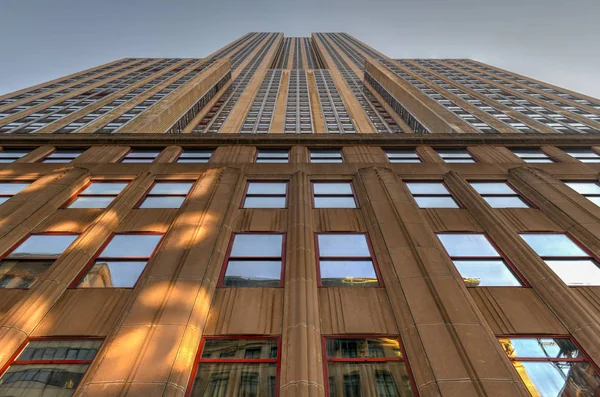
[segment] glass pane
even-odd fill
[[[451,257],[499,257],[500,255],[483,234],[473,234],[462,233],[458,234],[436,234]]]
[[[116,234],[112,239],[107,246],[102,252],[100,256],[105,257],[150,257],[163,235],[156,235],[146,234],[142,235],[130,234]]]
[[[32,364],[30,365],[14,365],[10,366],[0,379],[0,396],[7,396],[66,397],[71,396],[75,391],[88,367],[88,364],[71,365],[49,364]]]
[[[566,182],[565,184],[574,190],[581,194],[600,194],[600,185],[597,184],[592,182]]]
[[[276,287],[280,286],[281,272],[281,260],[254,260],[250,261],[236,260],[228,260],[227,268],[223,282],[223,286],[240,287]]]
[[[285,208],[286,202],[286,197],[247,197],[244,204],[244,208]]]
[[[16,360],[19,361],[44,360],[92,360],[95,356],[102,343],[101,340],[86,339],[82,340],[72,339],[74,340],[41,340],[29,342],[24,350],[19,355]]]
[[[415,150],[386,150],[385,152],[390,159],[393,158],[404,158],[404,159],[408,158],[419,159],[419,157],[416,152]]]
[[[420,208],[459,208],[459,206],[455,200],[450,196],[441,197],[429,196],[431,197],[423,196],[419,196],[414,198]]]
[[[562,148],[563,151],[572,156],[578,158],[594,158],[599,157],[599,155],[590,149],[576,149]]]
[[[48,158],[43,160],[42,159],[42,163],[67,163],[73,160],[70,158]]]
[[[548,158],[549,159],[525,159],[524,161],[527,163],[554,163],[554,161]]]
[[[177,161],[177,163],[207,163],[209,159],[207,158],[179,158]]]
[[[345,194],[352,195],[353,193],[351,185],[349,182],[314,182],[313,184],[314,194]]]
[[[520,157],[539,158],[547,158],[548,156],[544,153],[537,149],[515,149],[513,150],[512,150],[514,154]]]
[[[448,163],[475,163],[475,160],[471,159],[445,159],[445,162]]]
[[[515,361],[513,363],[531,394],[535,396],[546,397],[569,396],[597,396],[600,392],[600,376],[588,362],[521,362]]]
[[[510,188],[506,183],[502,182],[470,182],[471,186],[480,194],[516,194],[515,191]]]
[[[408,182],[406,184],[409,190],[413,194],[450,194],[448,190],[443,183],[439,182]]]
[[[279,234],[238,234],[234,236],[234,241],[230,256],[235,257],[281,257],[282,253],[283,235]]]
[[[529,358],[578,358],[583,357],[576,345],[568,338],[499,338],[504,349],[510,357]]]
[[[506,196],[502,197],[494,196],[490,196],[486,197],[483,197],[486,202],[493,208],[530,208],[528,204],[518,196]]]
[[[79,150],[71,150],[73,151],[67,150],[56,150],[56,151],[50,154],[47,158],[58,158],[71,159],[77,157],[83,153],[83,151]]]
[[[2,204],[8,200],[11,198],[9,197],[3,196],[5,197],[0,196],[0,204]]]
[[[0,262],[0,288],[29,288],[40,274],[46,271],[55,261],[22,261],[4,260]]]
[[[246,358],[265,359],[277,359],[278,343],[276,339],[206,339],[204,344],[201,359],[240,359]],[[252,352],[252,357],[249,357],[248,351]]]
[[[356,208],[356,204],[353,197],[314,197],[315,208]]]
[[[469,158],[472,156],[465,150],[448,150],[438,149],[437,152],[442,158]]]
[[[600,196],[595,196],[590,197],[587,197],[588,199],[589,200],[595,204],[599,206],[600,206]]]
[[[374,286],[378,285],[378,281],[372,261],[330,261],[322,260],[320,263],[321,285],[325,287],[355,287]]]
[[[7,195],[13,195],[18,193],[22,190],[30,185],[29,183],[0,183],[0,194]]]
[[[421,160],[419,159],[404,159],[394,158],[390,158],[390,162],[393,163],[421,163]]]
[[[178,158],[209,158],[212,154],[212,150],[189,150],[185,149]]]
[[[23,157],[31,152],[28,150],[20,150],[14,149],[16,150],[4,150],[0,151],[0,159],[3,158],[11,158],[11,159]]]
[[[550,260],[545,261],[552,270],[568,285],[600,285],[600,269],[595,261],[591,260],[566,260],[562,261]]]
[[[289,150],[274,151],[270,151],[260,150],[257,156],[257,158],[267,158],[271,157],[271,158],[275,157],[279,158],[283,158],[287,159],[289,154]]]
[[[283,182],[249,182],[247,194],[282,194],[280,195],[286,194],[287,188],[287,183]]]
[[[276,363],[211,363],[201,362],[198,367],[191,392],[190,397],[227,397],[231,396],[240,397],[276,397],[277,378]]]
[[[70,208],[106,208],[114,199],[114,197],[90,196],[80,196],[67,207]]]
[[[148,196],[142,203],[139,208],[180,208],[184,201],[186,197],[176,196],[158,196],[160,197]]]
[[[584,163],[600,163],[600,157],[595,157],[597,158],[580,158],[579,160]]]
[[[136,149],[131,151],[127,154],[127,158],[146,157],[154,157],[158,156],[159,153],[160,155],[161,150],[138,150]]]
[[[337,157],[342,158],[341,151],[337,150],[312,150],[311,149],[310,154],[311,159],[314,158],[324,158],[322,157],[329,158],[333,158]]]
[[[329,388],[329,396],[342,397],[412,397],[416,394],[412,390],[410,379],[404,362],[398,361],[387,361],[389,362],[371,363],[328,362]]]
[[[508,267],[504,261],[500,260],[476,261],[478,260],[461,261],[454,261],[455,266],[463,278],[467,286],[471,287],[478,286],[521,286],[521,284]]]
[[[570,238],[563,234],[534,234],[519,234],[539,256],[581,256],[585,257],[589,256],[570,239]]]
[[[139,158],[141,159],[133,158],[125,158],[120,162],[125,163],[151,163],[155,160],[153,159],[147,159]]]
[[[151,194],[160,195],[160,194],[167,195],[171,194],[174,195],[179,194],[186,195],[190,190],[194,182],[157,182],[154,186],[150,192]]]
[[[78,236],[79,235],[31,235],[12,252],[7,256],[11,258],[54,258],[63,253]]]
[[[256,160],[256,163],[287,163],[289,162],[288,159],[274,159],[260,158]]]
[[[319,255],[322,257],[371,257],[366,238],[364,234],[318,234]]]
[[[102,194],[111,195],[117,195],[127,186],[128,182],[110,182],[104,183],[98,182],[94,182],[88,186],[85,190],[84,190],[79,194],[92,195],[98,195]]]
[[[101,260],[96,262],[87,274],[81,280],[77,287],[80,288],[125,288],[134,286],[147,263],[146,261],[103,261]]]
[[[311,163],[343,163],[343,159],[339,158],[340,159],[328,159],[324,158],[322,159],[316,158],[318,159],[311,159]]]
[[[401,358],[402,354],[399,341],[395,338],[381,337],[383,338],[326,338],[326,352],[327,358],[380,358],[384,357],[393,358]]]

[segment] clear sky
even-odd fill
[[[0,0],[0,94],[9,92],[124,57],[203,57],[249,31],[282,31],[288,36],[308,36],[310,32],[347,32],[394,58],[435,57],[472,58],[600,98],[600,46],[598,28],[599,0],[295,0]]]

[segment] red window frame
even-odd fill
[[[326,151],[339,151],[339,157],[335,156],[321,157],[316,157],[317,160],[323,159],[330,160],[337,160],[341,159],[341,162],[317,162],[313,164],[335,164],[344,163],[346,162],[344,156],[342,148],[309,148],[309,163],[313,163],[313,158],[312,156],[313,152]]]
[[[85,288],[88,289],[134,289],[137,285],[142,275],[146,270],[148,265],[163,242],[165,234],[157,232],[126,232],[122,233],[113,233],[100,247],[89,262],[83,268],[74,279],[68,287],[70,289],[78,289],[78,285],[81,281],[93,267],[96,261],[100,259],[111,261],[141,261],[146,260],[146,264],[144,268],[133,286],[129,287],[101,287]],[[146,257],[123,256],[119,257],[105,257],[99,256],[103,251],[114,238],[116,235],[158,235],[162,236],[159,240],[150,256]]]
[[[200,164],[205,164],[209,162],[210,162],[214,153],[215,149],[211,147],[209,148],[197,147],[199,148],[182,148],[182,149],[178,154],[174,161],[174,163],[178,163],[183,164],[185,163],[180,163],[179,161],[181,157],[186,151],[191,152],[202,151],[206,152],[210,152],[210,156],[209,157],[206,161],[188,162],[186,163],[189,164],[197,163]],[[187,159],[200,159],[200,157],[191,157]]]
[[[158,180],[153,182],[153,183],[147,190],[140,200],[139,199],[134,208],[139,208],[148,197],[184,197],[184,200],[179,208],[185,204],[185,199],[193,188],[196,180]],[[191,183],[190,190],[185,194],[153,194],[152,191],[158,183],[164,184],[173,183],[173,184],[178,183]]]
[[[285,197],[285,203],[283,208],[264,207],[261,209],[288,209],[289,181],[285,180],[250,180],[246,182],[243,199],[240,208],[243,209],[257,209],[255,208],[249,208],[245,207],[246,203],[246,199],[249,197]],[[251,183],[285,183],[286,187],[286,190],[284,194],[252,194],[248,195],[248,191]]]
[[[80,197],[113,197],[113,201],[120,193],[121,195],[122,191],[118,194],[86,194],[82,195],[82,192],[86,190],[89,186],[95,183],[97,184],[106,183],[124,183],[128,185],[123,188],[124,191],[133,180],[91,180],[86,184],[74,194],[62,205],[58,208],[64,209],[68,209],[71,204]]]
[[[495,193],[490,193],[480,194],[477,190],[473,188],[482,198],[489,197],[517,197],[521,200],[530,208],[538,208],[534,204],[520,194],[516,188],[506,180],[492,180],[487,179],[483,180],[466,180],[470,185],[473,183],[503,183],[510,188],[513,192],[513,194]],[[505,208],[503,207],[491,207],[494,208]],[[511,208],[510,206],[506,208]]]
[[[325,392],[325,396],[330,396],[329,383],[329,379],[328,362],[344,362],[359,363],[382,362],[394,361],[395,362],[404,362],[407,373],[409,377],[414,396],[418,396],[418,391],[406,354],[402,340],[399,335],[373,334],[345,334],[341,335],[335,334],[329,334],[325,335],[322,335],[322,350]],[[364,339],[366,338],[372,338],[376,339],[383,338],[397,339],[400,346],[402,357],[389,357],[367,358],[331,358],[327,357],[326,343],[327,339]]]
[[[268,156],[263,158],[259,158],[259,154],[262,152],[265,153],[278,151],[276,152],[287,152],[287,161],[285,162],[281,162],[278,164],[283,164],[291,162],[290,161],[290,149],[288,148],[257,148],[255,152],[254,161],[252,162],[257,163],[264,163],[257,160],[266,159],[270,160],[277,159],[275,160],[283,159],[283,157],[274,157]],[[272,164],[276,164],[278,163],[269,163]]]
[[[8,194],[0,193],[0,197],[6,197],[9,199],[13,197],[15,195],[21,193],[24,189],[28,188],[31,184],[35,182],[35,179],[34,181],[26,180],[20,181],[22,180],[12,180],[8,181],[4,180],[0,180],[0,185],[5,184],[22,184],[26,183],[30,185],[24,188],[20,191],[14,194]]]
[[[275,232],[265,231],[267,232],[246,232],[232,233],[228,246],[219,277],[217,287],[222,288],[284,288],[284,282],[286,251],[287,233]],[[229,260],[233,258],[237,260],[243,260],[247,259],[254,260],[264,259],[273,260],[280,258],[281,260],[280,282],[278,287],[241,287],[227,286],[223,285],[224,278],[229,264]],[[270,234],[277,235],[282,235],[281,257],[262,257],[240,256],[232,257],[231,253],[236,235],[253,235],[251,234],[258,235]]]
[[[320,266],[321,259],[336,260],[370,260],[373,264],[373,265],[377,280],[377,284],[368,286],[367,288],[382,288],[385,286],[380,271],[374,252],[369,236],[367,232],[314,232],[315,246],[315,251],[317,270],[317,280],[319,288],[342,288],[340,287],[328,287],[322,285],[321,274],[321,264]],[[326,234],[345,235],[354,235],[359,234],[365,237],[368,249],[369,249],[370,257],[348,257],[332,256],[322,257],[320,254],[320,250],[318,240],[318,235],[328,235]]]
[[[556,358],[534,357],[511,357],[507,355],[510,361],[539,362],[588,362],[600,375],[600,369],[572,336],[568,335],[552,334],[519,334],[515,335],[511,334],[500,334],[495,336],[498,339],[502,338],[519,339],[568,339],[576,346],[583,357],[579,358]]]
[[[420,180],[403,180],[409,193],[413,198],[420,197],[448,197],[452,198],[457,205],[457,209],[464,208],[460,200],[453,195],[452,191],[443,180],[424,180],[418,179]],[[408,183],[438,183],[442,185],[448,192],[448,194],[422,193],[413,194],[408,187]],[[420,207],[417,202],[418,207],[423,209],[432,208],[436,207]]]
[[[466,285],[467,288],[530,288],[531,286],[525,278],[488,235],[487,233],[477,232],[457,232],[451,231],[449,232],[441,232],[435,233],[438,240],[444,251],[453,264],[458,273],[462,276],[454,264],[455,260],[475,261],[480,260],[502,260],[515,277],[522,285],[520,286],[475,286],[470,286]],[[474,234],[483,235],[484,237],[497,252],[499,256],[451,256],[438,236],[440,234],[467,234],[471,235]]]
[[[466,164],[479,163],[479,160],[470,152],[468,147],[436,147],[434,149],[439,156],[444,160],[444,163],[449,164]],[[439,153],[440,149],[442,151],[463,151],[470,156],[470,158],[474,161],[472,162],[452,162],[448,163],[441,153]],[[459,159],[461,158],[452,157],[448,159]]]
[[[192,371],[185,395],[187,397],[191,396],[192,389],[199,365],[204,362],[207,363],[276,363],[276,374],[275,397],[279,397],[279,382],[281,363],[281,335],[223,335],[221,336],[204,336],[201,341],[194,362]],[[255,339],[272,340],[277,340],[277,359],[202,359],[202,355],[206,340],[211,340],[234,340],[238,339],[249,340]]]
[[[311,180],[311,186],[312,208],[317,209],[315,199],[317,197],[352,197],[354,201],[355,205],[355,209],[359,209],[360,205],[357,198],[356,193],[353,182],[348,180]],[[315,183],[319,184],[324,183],[349,183],[352,193],[350,194],[316,194],[314,187]],[[338,207],[331,207],[334,208],[340,208]]]
[[[152,161],[144,162],[140,162],[124,163],[127,164],[147,164],[154,163],[154,162],[160,155],[164,149],[165,148],[156,148],[148,147],[150,148],[138,147],[134,147],[136,148],[131,148],[115,163],[123,163],[124,160],[128,158],[129,155],[136,152],[137,151],[150,151],[154,150],[158,151],[157,155],[152,158]],[[150,157],[145,156],[147,157],[133,157],[131,158],[140,159],[148,159],[149,161]]]
[[[383,148],[383,150],[386,155],[387,161],[393,164],[417,164],[424,163],[424,161],[420,154],[418,153],[417,148],[417,147],[387,147]],[[389,157],[389,155],[388,151],[413,151],[416,155],[418,157],[415,159],[419,161],[409,162],[395,162],[391,160],[393,159]],[[406,158],[409,159],[411,158]]]

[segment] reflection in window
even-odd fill
[[[355,200],[351,182],[313,182],[314,206],[316,208],[357,208],[357,204]]]
[[[468,151],[467,149],[436,149],[437,152],[443,160],[447,163],[475,163],[476,161]]]
[[[0,151],[0,163],[12,163],[17,160],[30,153],[30,149],[5,149]]]
[[[532,396],[548,397],[563,396],[597,396],[600,392],[600,376],[595,369],[589,362],[585,354],[567,337],[542,338],[520,337],[501,337],[499,341],[512,362],[522,380]]]
[[[514,148],[512,150],[513,153],[527,163],[552,163],[555,161],[539,149]]]
[[[0,205],[6,201],[16,194],[30,185],[30,183],[6,182],[0,182]]]
[[[206,338],[198,362],[197,370],[192,384],[190,396],[195,397],[218,397],[233,396],[256,397],[275,397],[277,384],[277,373],[276,369],[279,358],[276,339],[272,338],[234,339],[218,339]],[[268,352],[275,352],[274,356]]]
[[[310,149],[310,163],[343,163],[343,158],[341,150],[322,149]]]
[[[183,203],[193,184],[193,182],[156,182],[150,190],[143,201],[138,208],[180,208]]]
[[[524,233],[520,235],[527,243],[563,281],[568,285],[600,285],[600,269],[595,258],[594,258],[581,248],[570,238],[564,234]]]
[[[134,286],[161,239],[163,235],[153,234],[118,234],[113,236],[108,245],[104,248],[86,273],[77,284],[77,288],[129,288]]]
[[[184,149],[179,156],[176,162],[179,163],[208,163],[212,155],[213,151],[211,150]]]
[[[91,184],[78,194],[74,200],[68,205],[68,208],[106,208],[121,192],[127,185],[127,182],[92,182]]]
[[[0,288],[29,288],[39,275],[45,272],[64,251],[71,245],[78,235],[54,235],[46,234],[44,235],[31,235],[24,241],[14,249],[0,261]]]
[[[289,163],[289,150],[287,149],[282,150],[264,149],[259,149],[256,158],[256,163]]]
[[[86,150],[80,149],[57,149],[45,157],[42,161],[44,163],[68,163],[75,159]]]
[[[263,234],[253,233],[251,234],[238,234],[234,235],[230,253],[226,260],[222,286],[235,287],[279,287],[281,283],[283,244],[283,234]]]
[[[324,287],[353,287],[378,286],[379,282],[374,263],[372,254],[365,234],[317,234],[317,248],[319,263],[320,285]]]
[[[600,206],[600,185],[595,182],[565,182],[565,184],[597,205]]]
[[[586,163],[596,163],[600,162],[600,155],[590,148],[559,148],[566,153],[575,158],[581,162]]]
[[[391,163],[420,163],[422,162],[415,149],[385,149],[385,152],[388,158]]]
[[[248,182],[243,208],[286,208],[287,188],[287,182]]]
[[[30,341],[0,378],[0,396],[37,396],[41,397],[70,396],[74,393],[83,376],[101,345],[102,341],[93,339],[83,339],[79,340],[38,340]]]
[[[460,274],[468,287],[485,286],[521,286],[522,284],[511,270],[500,254],[492,245],[485,235],[481,234],[457,233],[449,234],[439,233],[437,235]]]
[[[407,182],[406,185],[420,208],[460,208],[446,187],[442,182]]]
[[[519,195],[515,190],[505,182],[470,182],[470,184],[492,208],[529,208],[529,206]]]
[[[155,149],[132,149],[122,158],[121,163],[152,163],[156,158],[160,154],[161,150]]]

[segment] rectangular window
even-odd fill
[[[553,233],[524,233],[520,235],[525,241],[546,263],[567,285],[600,285],[600,269],[596,260],[565,234]]]
[[[73,242],[79,236],[75,234],[40,234],[28,236],[25,240],[4,256],[0,262],[0,288],[29,288],[40,274],[46,271],[55,261]]]
[[[377,337],[325,337],[326,377],[328,390],[326,396],[345,396],[354,397],[367,396],[390,397],[411,396],[415,395],[408,367],[398,337]]]
[[[72,396],[89,366],[102,344],[102,340],[94,339],[61,339],[54,340],[50,339],[31,340],[19,354],[0,377],[0,396]]]
[[[437,152],[443,160],[447,163],[475,163],[476,161],[468,151],[469,150],[462,148],[464,149],[436,149]]]
[[[310,149],[310,163],[343,163],[343,158],[341,150],[322,149]]]
[[[179,163],[208,163],[212,155],[213,151],[212,149],[206,149],[202,150],[198,149],[184,149],[180,154],[176,162]]]
[[[323,287],[359,287],[380,286],[379,278],[371,248],[366,235],[357,233],[331,234],[317,234],[317,249],[319,273],[319,285]]]
[[[513,153],[527,163],[554,163],[553,159],[539,149],[533,148],[527,149],[529,148],[514,148],[511,149]]]
[[[565,182],[565,184],[597,205],[600,206],[600,185],[595,182]]]
[[[5,149],[0,151],[0,163],[12,163],[17,160],[30,153],[31,149]]]
[[[573,148],[568,147],[564,148],[559,148],[569,155],[584,163],[596,163],[600,162],[600,155],[590,148]]]
[[[489,182],[470,182],[470,184],[492,208],[528,208],[530,207],[519,195],[512,187],[505,182]]]
[[[507,337],[499,337],[499,341],[518,373],[526,387],[532,396],[593,396],[597,395],[600,382],[600,375],[583,351],[567,336],[559,337],[505,336]]]
[[[286,208],[287,202],[287,182],[251,181],[253,182],[248,182],[244,201],[243,208]]]
[[[522,286],[522,284],[501,255],[491,243],[484,234],[464,233],[438,233],[437,235],[464,281],[467,287],[488,286]]]
[[[67,204],[67,208],[106,208],[121,192],[128,184],[128,182],[92,182],[73,199]]]
[[[255,162],[258,163],[289,163],[289,149],[281,149],[277,150],[273,149],[258,149]]]
[[[122,158],[121,163],[152,163],[161,152],[161,150],[157,149],[132,149]]]
[[[42,160],[43,163],[68,163],[75,159],[87,149],[56,149]]]
[[[422,162],[415,149],[385,149],[385,152],[388,158],[391,163],[420,163]]]
[[[30,183],[14,182],[0,182],[0,204],[5,202],[13,196],[30,185]]]
[[[357,204],[351,182],[312,182],[314,198],[314,208],[357,208]]]
[[[406,185],[420,208],[459,208],[458,204],[443,182],[407,182]]]
[[[156,182],[146,195],[145,197],[139,206],[139,208],[180,208],[187,196],[194,182]]]
[[[280,359],[278,338],[268,337],[255,337],[249,338],[228,336],[227,338],[204,338],[189,385],[190,397],[219,397],[224,396],[275,397],[277,393],[277,367]]]
[[[133,288],[155,251],[162,238],[162,234],[117,234],[112,236],[108,243],[90,264],[83,270],[82,275],[72,286],[78,288]]]
[[[283,278],[284,234],[242,233],[233,235],[230,245],[230,250],[225,260],[220,286],[228,287],[281,287]]]

